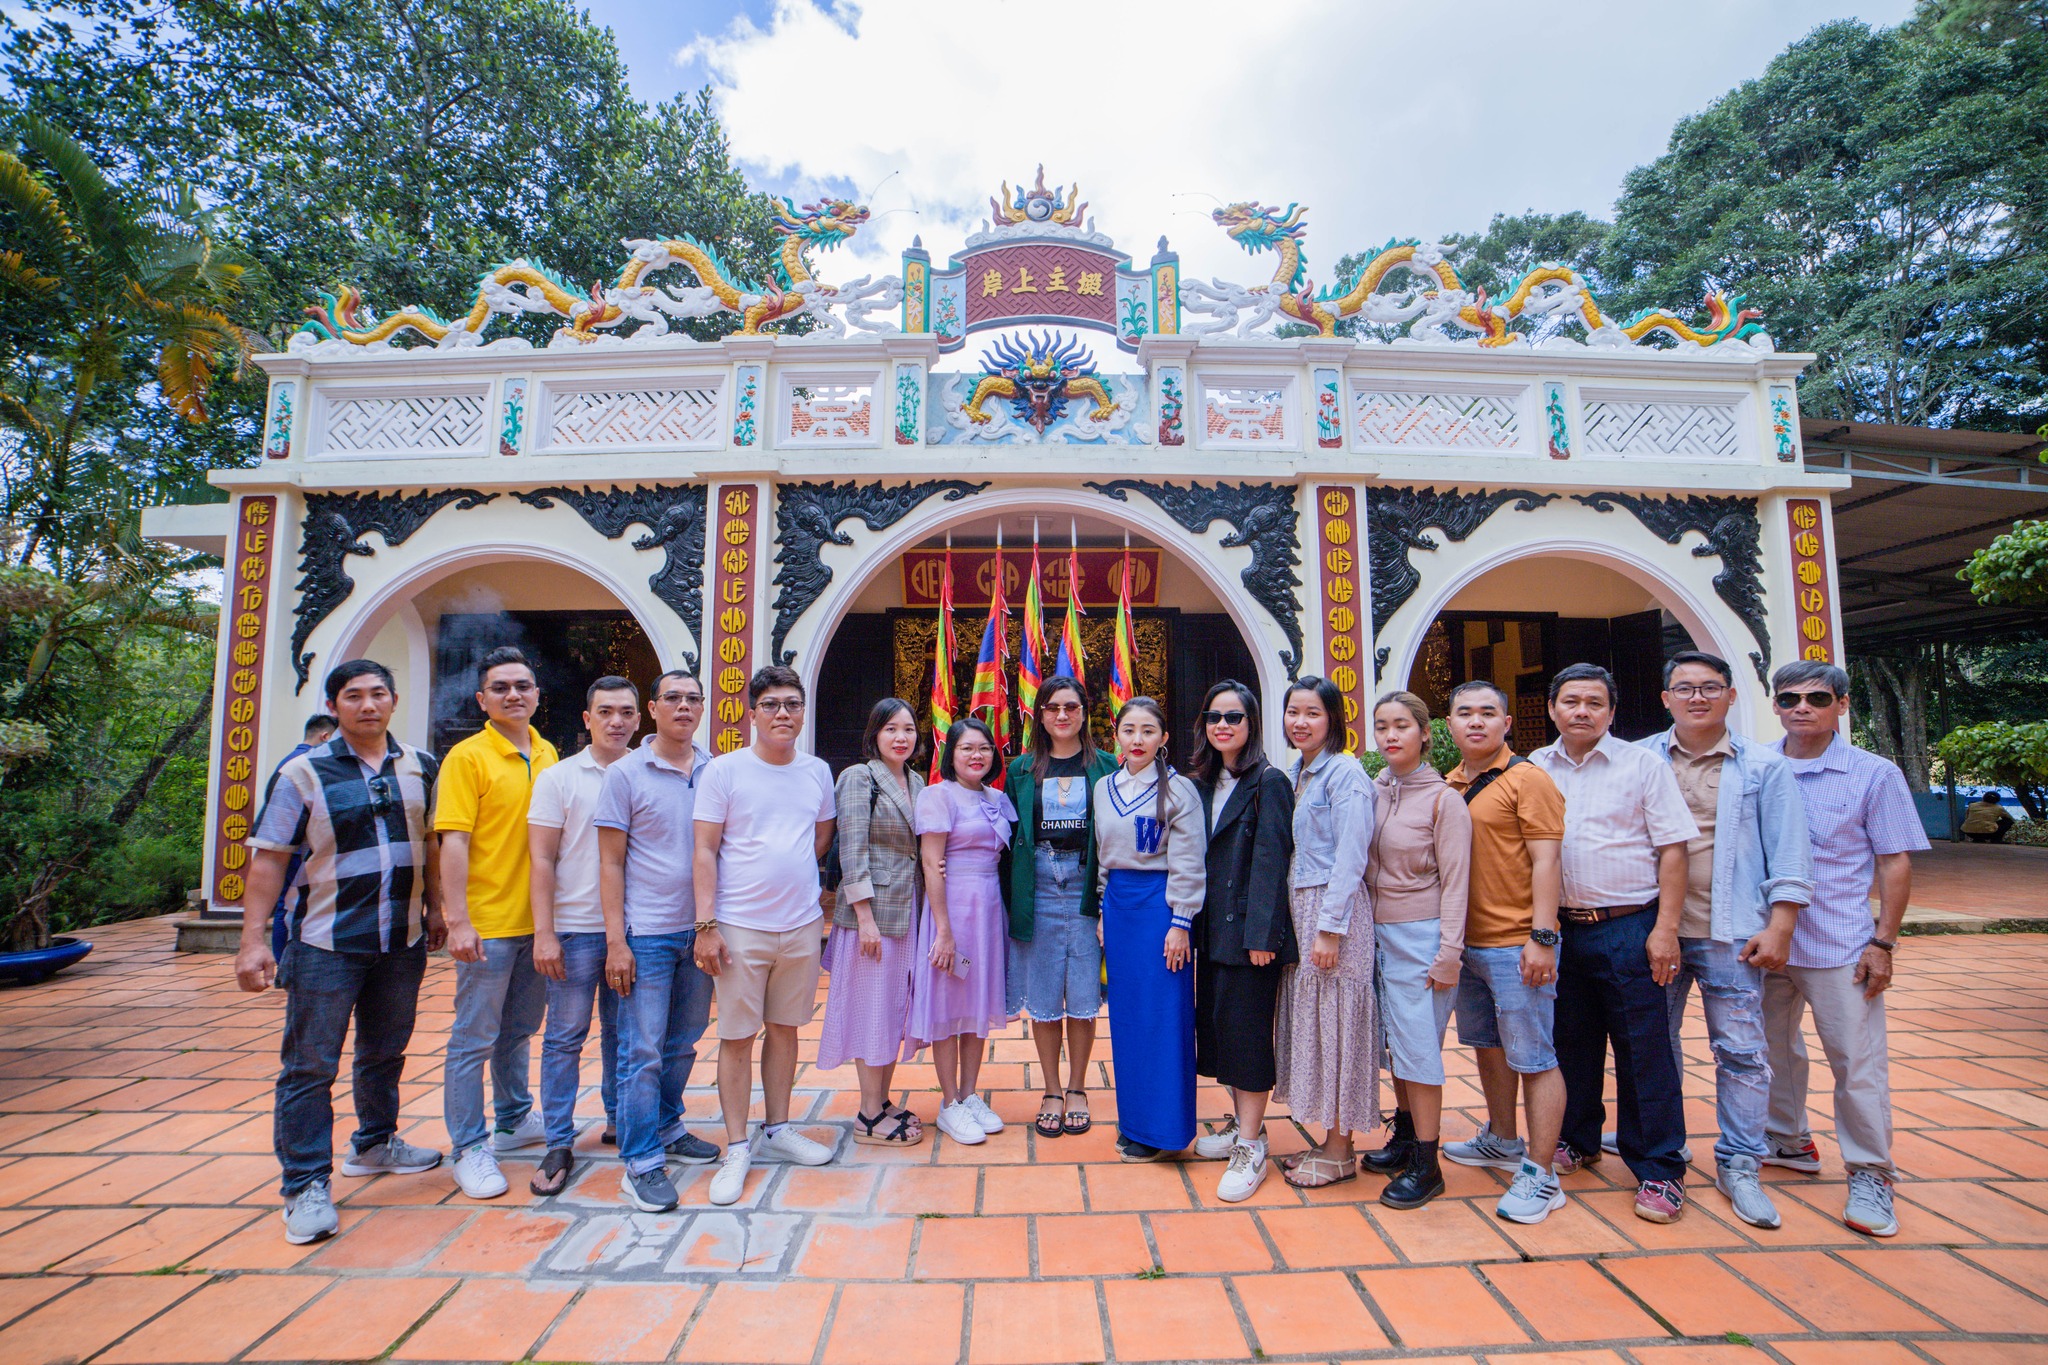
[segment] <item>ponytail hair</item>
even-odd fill
[[[1169,816],[1169,798],[1168,787],[1172,772],[1166,761],[1167,721],[1162,705],[1148,696],[1136,696],[1124,704],[1116,716],[1119,727],[1123,718],[1136,710],[1150,714],[1157,722],[1161,732],[1161,746],[1154,754],[1153,763],[1156,784],[1155,815],[1162,828],[1167,824]]]

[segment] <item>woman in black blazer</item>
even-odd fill
[[[1289,867],[1292,851],[1293,795],[1287,776],[1265,760],[1256,699],[1247,685],[1227,679],[1208,690],[1198,723],[1190,772],[1202,799],[1208,832],[1207,887],[1203,913],[1196,918],[1196,1070],[1232,1090],[1234,1110],[1214,1132],[1197,1137],[1196,1155],[1230,1160],[1218,1186],[1218,1199],[1235,1203],[1251,1197],[1265,1178],[1269,1156],[1262,1123],[1275,1078],[1274,1022],[1282,966],[1297,962],[1299,954],[1289,904]]]

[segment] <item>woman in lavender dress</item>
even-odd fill
[[[976,1090],[986,1037],[1007,1022],[1004,967],[1007,926],[998,865],[1017,817],[1008,796],[985,785],[998,757],[993,734],[979,719],[956,721],[947,735],[939,769],[943,780],[919,793],[916,810],[928,909],[919,930],[920,953],[914,961],[908,1050],[931,1046],[943,1096],[937,1126],[957,1143],[978,1145],[1004,1125]]]

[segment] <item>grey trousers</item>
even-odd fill
[[[1884,995],[1866,1001],[1853,964],[1836,968],[1789,967],[1764,974],[1764,1019],[1771,1071],[1768,1136],[1790,1146],[1810,1136],[1806,1105],[1809,1083],[1809,1057],[1802,1034],[1802,1020],[1809,1007],[1833,1078],[1836,1135],[1845,1167],[1892,1175],[1892,1115],[1889,1095],[1888,1052]]]

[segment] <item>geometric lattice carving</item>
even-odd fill
[[[606,448],[688,445],[717,441],[722,412],[720,386],[714,382],[708,386],[551,391],[547,445]]]
[[[1353,392],[1358,439],[1362,444],[1447,449],[1496,450],[1514,448],[1519,442],[1519,404],[1511,397],[1480,393],[1449,391],[1396,391],[1362,388]]]
[[[815,444],[866,443],[871,439],[874,385],[870,382],[849,383],[815,383],[794,385],[788,390],[787,427],[782,436],[783,444]]]
[[[1250,444],[1273,445],[1286,440],[1287,389],[1240,386],[1209,387],[1204,386],[1204,433],[1208,442],[1214,444]]]
[[[329,398],[323,427],[327,452],[393,452],[456,451],[480,447],[484,429],[485,398],[481,392],[467,393]]]
[[[1666,401],[1593,400],[1585,403],[1584,426],[1588,450],[1595,454],[1729,458],[1739,454],[1737,410],[1734,404]]]

